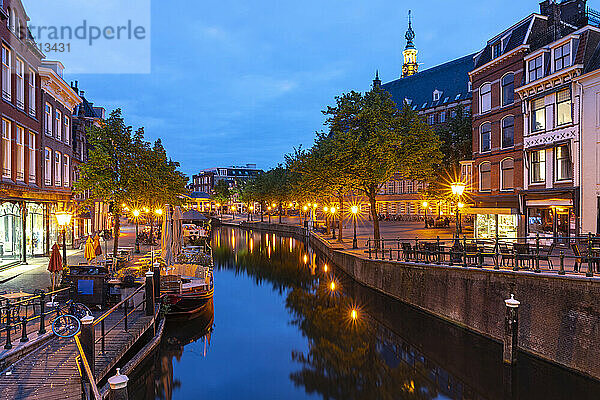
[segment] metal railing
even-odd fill
[[[39,319],[39,327],[38,332],[40,335],[46,333],[46,318],[52,314],[57,317],[67,305],[65,304],[61,305],[53,300],[56,296],[63,295],[69,295],[72,289],[70,286],[47,293],[43,292],[17,301],[5,300],[0,306],[0,334],[5,333],[5,342],[4,349],[9,350],[13,348],[12,341],[12,333],[17,331],[20,326],[21,332],[20,342],[26,342],[29,340],[28,335],[28,324]],[[46,300],[52,300],[52,307],[47,310]]]
[[[87,394],[85,385],[86,381],[90,386],[92,396],[94,400],[103,400],[98,389],[96,381],[84,351],[81,344],[79,337],[81,333],[77,333],[74,338],[78,352],[76,359],[77,366],[81,381],[82,397],[85,399],[92,397]],[[83,365],[83,369],[81,368]]]
[[[146,299],[145,286],[140,286],[128,296],[110,309],[97,319],[94,321],[93,326],[95,327],[100,323],[100,337],[95,339],[95,344],[101,341],[101,347],[103,353],[105,350],[105,337],[122,323],[125,331],[128,331],[128,317],[139,308],[145,309]],[[119,319],[107,330],[105,326],[105,322],[109,316],[117,312],[120,308],[123,314],[121,318]],[[134,296],[138,295],[138,294],[143,291],[142,300],[138,305],[135,305],[135,301]],[[132,299],[133,306],[129,310],[128,303]]]
[[[426,239],[368,239],[365,252],[370,259],[438,265],[501,269],[511,266],[513,271],[530,270],[536,273],[542,273],[541,263],[545,263],[548,271],[555,270],[554,265],[558,265],[557,273],[561,275],[570,274],[584,274],[589,278],[600,272],[600,236],[560,237],[542,237],[538,234],[534,237],[519,237],[508,239],[477,239],[461,237]],[[565,261],[573,266],[572,270],[565,270]]]

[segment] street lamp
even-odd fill
[[[357,243],[357,236],[356,229],[357,219],[357,215],[359,211],[359,207],[357,205],[353,205],[352,207],[351,205],[351,212],[353,216],[353,228],[354,232],[353,241],[353,249],[357,249],[358,248]]]
[[[135,253],[138,254],[140,253],[139,238],[139,222],[140,210],[136,209],[135,208],[132,212],[136,225],[135,249]]]
[[[421,205],[424,210],[425,222],[425,228],[428,228],[427,212],[428,208],[428,203],[427,201],[423,201]]]
[[[461,232],[459,219],[460,217],[460,208],[459,204],[463,204],[460,201],[466,187],[466,185],[464,182],[456,181],[450,184],[452,193],[456,198],[457,207],[456,208],[456,232],[457,238]]]
[[[335,217],[336,209],[335,207],[331,207],[330,210],[331,215],[332,213],[332,228],[333,230],[332,239],[336,239],[335,222]]]
[[[272,207],[270,206],[267,207],[269,221],[269,225],[271,222],[271,213]]]
[[[66,232],[67,226],[69,226],[72,218],[72,214],[66,211],[61,211],[55,213],[58,225],[62,229],[63,233],[63,268],[66,268],[68,264],[67,262],[66,247]]]
[[[253,220],[252,214],[254,210],[254,206],[250,205],[249,208],[249,217],[252,222]]]
[[[456,215],[457,221],[456,220],[457,228],[457,232],[460,233],[462,232],[462,228],[461,217],[460,212],[465,205],[461,202],[458,202],[457,205],[457,211]]]

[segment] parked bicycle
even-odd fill
[[[68,300],[66,304],[70,313],[57,316],[52,323],[52,330],[55,335],[62,338],[70,338],[75,336],[81,329],[81,324],[80,320],[87,315],[91,315],[91,311],[88,307],[81,303],[77,303],[72,300]],[[52,304],[54,304],[54,297],[52,300]]]

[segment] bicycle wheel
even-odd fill
[[[87,315],[91,315],[92,314],[90,309],[85,305],[81,303],[73,303],[72,306],[72,314],[79,319],[81,319]]]
[[[62,338],[69,338],[75,336],[80,330],[80,321],[74,315],[65,314],[54,319],[52,325],[52,329],[54,334]]]

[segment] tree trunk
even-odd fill
[[[118,253],[119,244],[120,224],[120,213],[117,209],[117,211],[113,213],[114,224],[113,235],[113,256],[116,256]]]
[[[343,242],[342,238],[343,228],[344,208],[344,198],[340,194],[339,199],[340,205],[338,223],[339,233],[337,242],[341,243]]]
[[[283,223],[282,222],[282,205],[280,202],[279,207],[279,224]]]
[[[376,249],[377,248],[379,248],[380,231],[379,228],[379,221],[376,208],[376,194],[367,194],[370,203],[371,213],[371,214],[373,221],[373,235],[375,242]]]

